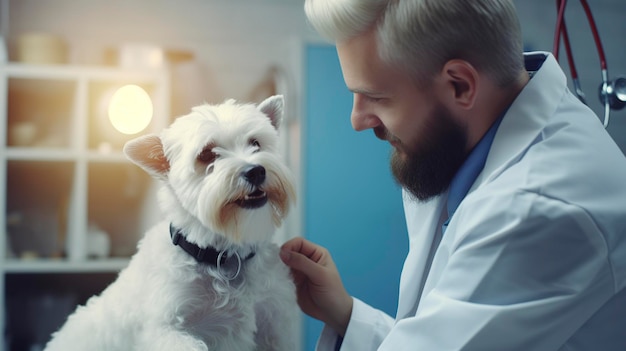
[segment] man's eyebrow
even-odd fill
[[[383,93],[378,91],[372,90],[370,90],[366,88],[355,88],[353,89],[349,88],[347,89],[353,93],[371,96],[376,96],[383,95]]]

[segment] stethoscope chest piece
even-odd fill
[[[607,104],[611,109],[616,110],[620,110],[626,106],[626,77],[620,76],[614,80],[606,83],[602,83],[599,88],[600,99],[602,103]]]

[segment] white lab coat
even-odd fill
[[[401,277],[396,320],[355,298],[353,312],[341,349],[347,351],[392,350],[436,351],[453,350],[499,351],[508,350],[596,350],[609,351],[626,349],[626,158],[604,130],[598,118],[568,91],[565,76],[553,56],[546,53],[533,53],[535,58],[545,62],[507,111],[497,132],[483,170],[456,211],[437,247],[433,242],[441,222],[445,195],[425,203],[418,203],[405,196],[404,203],[410,246]],[[318,342],[318,350],[333,350],[337,335],[326,326]],[[431,247],[436,248],[430,269],[427,262]]]

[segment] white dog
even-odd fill
[[[292,180],[277,151],[278,136],[277,132],[283,109],[283,96],[272,96],[258,105],[238,104],[232,99],[220,105],[204,105],[193,108],[190,114],[179,118],[159,136],[149,135],[128,142],[123,150],[131,160],[164,183],[158,197],[167,220],[148,231],[139,244],[137,252],[115,282],[76,311],[46,346],[46,351],[213,350],[241,351],[248,350],[295,350],[295,328],[299,320],[294,287],[288,268],[280,261],[278,246],[271,241],[276,228],[281,224],[295,196]]]

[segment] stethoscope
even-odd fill
[[[602,80],[599,90],[600,101],[604,104],[604,118],[603,123],[605,128],[608,126],[611,109],[618,110],[626,106],[626,77],[619,77],[612,81],[609,80],[606,60],[601,40],[598,33],[597,27],[588,4],[586,0],[580,0],[586,14],[591,29],[598,53],[600,61]],[[567,0],[556,0],[558,10],[554,42],[553,53],[558,62],[558,57],[560,45],[560,37],[563,36],[564,45],[566,50],[568,62],[575,91],[575,93],[582,102],[586,104],[586,100],[579,81],[572,54],[567,30],[564,17]]]

